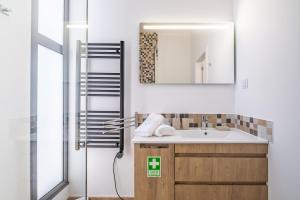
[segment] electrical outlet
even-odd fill
[[[241,89],[248,89],[248,79],[243,79],[241,82]]]

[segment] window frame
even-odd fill
[[[31,200],[46,200],[52,199],[69,184],[68,179],[68,142],[69,128],[68,129],[69,120],[69,62],[68,64],[69,54],[68,50],[69,46],[69,32],[66,26],[69,20],[69,0],[64,0],[64,25],[63,29],[64,33],[63,38],[63,43],[62,45],[39,33],[38,32],[38,6],[39,0],[32,0],[31,40],[31,86],[30,91],[31,95],[30,104],[30,172],[30,190],[31,194],[30,196]],[[60,54],[63,55],[63,124],[63,180],[42,197],[38,199],[37,194],[37,96],[38,64],[38,45],[42,46]]]

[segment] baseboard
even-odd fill
[[[115,197],[89,197],[89,200],[119,200],[119,198]],[[78,197],[69,197],[68,200],[74,200],[78,199]],[[134,198],[130,197],[132,198],[122,198],[125,200],[134,200]]]

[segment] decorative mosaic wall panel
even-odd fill
[[[158,34],[153,32],[141,32],[140,35],[140,83],[155,83],[155,64],[157,53]]]
[[[183,130],[193,128],[201,128],[202,124],[202,115],[206,115],[208,120],[208,127],[213,128],[217,126],[226,126],[232,128],[237,128],[243,131],[262,138],[272,141],[273,129],[273,122],[265,120],[239,115],[231,114],[173,114],[170,113],[166,114],[162,114],[166,119],[166,123],[172,126],[178,130]],[[139,126],[146,119],[149,114],[144,114],[136,113],[136,126]]]
[[[182,130],[192,128],[200,128],[202,124],[202,115],[206,115],[208,120],[208,126],[209,128],[213,128],[217,126],[226,126],[234,128],[235,126],[235,115],[231,114],[169,114],[171,113],[167,114],[162,114],[166,119],[166,123],[170,125],[179,130]],[[136,114],[136,125],[139,126],[146,119],[149,114]]]
[[[240,115],[236,115],[236,128],[251,134],[268,140],[271,141],[273,140],[273,122],[261,119],[254,118],[252,117],[248,117]]]

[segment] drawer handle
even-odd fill
[[[169,148],[169,145],[167,144],[142,144],[141,143],[140,148],[145,148],[150,149],[148,148],[153,149],[160,149]]]

